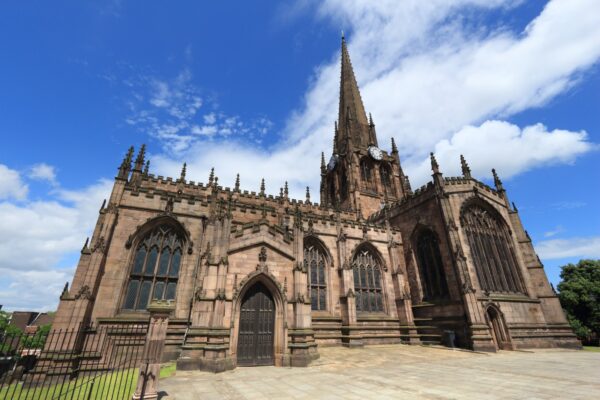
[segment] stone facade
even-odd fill
[[[378,343],[441,343],[484,351],[533,347],[579,346],[516,212],[497,176],[495,190],[473,178],[463,158],[463,177],[444,179],[432,154],[433,181],[413,192],[402,168],[395,143],[390,153],[379,150],[373,119],[367,118],[346,47],[343,40],[339,117],[336,125],[332,158],[327,166],[322,156],[320,204],[312,203],[308,191],[305,201],[290,199],[285,186],[276,197],[265,193],[264,183],[259,192],[241,191],[239,177],[233,188],[222,187],[212,171],[206,184],[186,180],[185,164],[178,179],[149,174],[143,146],[135,160],[132,147],[120,166],[109,201],[102,205],[92,239],[84,245],[71,288],[65,287],[53,326],[71,330],[83,324],[147,324],[150,316],[145,308],[150,298],[175,301],[161,357],[177,361],[178,368],[222,371],[236,367],[239,351],[249,352],[246,336],[267,349],[255,357],[280,366],[305,366],[318,356],[318,346],[340,345],[355,346]],[[255,311],[249,306],[255,284],[267,289],[264,297],[271,307]],[[247,331],[256,315],[256,334]]]

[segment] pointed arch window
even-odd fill
[[[417,254],[417,258],[423,291],[423,300],[442,299],[447,298],[448,294],[447,282],[445,275],[437,237],[433,231],[429,229],[425,229],[418,235],[416,243]]]
[[[184,239],[169,225],[162,225],[148,233],[139,244],[136,249],[122,309],[129,310],[146,310],[151,299],[164,300],[174,300],[179,276]]]
[[[525,293],[509,230],[507,225],[496,211],[478,204],[474,204],[464,210],[461,216],[461,222],[467,237],[480,286],[485,291],[494,292]]]
[[[343,202],[348,196],[348,181],[346,173],[346,169],[347,168],[343,167],[340,170],[340,182],[341,180],[340,187],[340,196]]]
[[[380,176],[382,185],[387,195],[392,195],[394,194],[392,181],[392,177],[391,170],[389,165],[385,163],[381,163],[379,168]]]
[[[330,203],[332,206],[336,205],[336,193],[335,182],[334,177],[332,177],[329,183],[329,197]]]
[[[383,300],[381,267],[377,261],[377,258],[373,255],[371,251],[367,250],[359,250],[356,254],[353,260],[353,268],[354,286],[357,312],[384,312]]]
[[[326,268],[326,261],[327,259],[324,250],[317,244],[312,242],[311,240],[307,240],[304,249],[304,265],[308,273],[309,279],[308,289],[311,300],[311,309],[314,311],[322,311],[327,309],[327,291]]]
[[[366,157],[361,160],[360,165],[361,177],[363,184],[363,190],[374,191],[375,189],[373,171],[373,167],[371,161]]]

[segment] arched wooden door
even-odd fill
[[[269,291],[262,283],[258,282],[251,287],[246,293],[242,301],[240,312],[240,318],[237,351],[237,366],[274,365],[274,334],[275,308],[274,301]]]
[[[492,335],[497,349],[502,350],[511,350],[512,348],[508,334],[502,317],[496,309],[492,307],[488,307],[487,312],[488,319],[491,330]]]

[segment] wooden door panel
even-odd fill
[[[275,311],[274,302],[268,290],[260,282],[251,287],[244,297],[240,311],[240,327],[239,331],[237,355],[238,359],[237,361],[239,366],[269,365],[273,365],[273,334]]]

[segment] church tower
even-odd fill
[[[338,120],[335,125],[332,155],[327,166],[323,155],[321,166],[321,205],[339,208],[343,210],[356,212],[359,216],[365,218],[377,211],[387,202],[399,200],[411,191],[409,183],[401,168],[397,147],[392,138],[392,149],[390,153],[382,150],[378,147],[375,125],[371,116],[367,117],[351,62],[345,39],[342,36],[341,53],[341,75]]]

